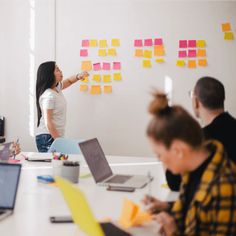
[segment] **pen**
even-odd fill
[[[17,138],[16,142],[15,145],[16,143],[15,148],[16,148],[19,143],[19,138]],[[14,148],[13,159],[15,159],[16,155],[16,150]]]

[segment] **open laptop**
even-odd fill
[[[0,144],[0,160],[3,161],[8,161],[9,159],[12,154],[12,148],[13,142],[7,142],[9,143]]]
[[[148,176],[140,175],[114,175],[107,161],[104,153],[96,137],[93,139],[89,140],[79,143],[80,148],[83,154],[96,183],[100,185],[111,186],[120,186],[137,188],[141,188],[145,186],[146,184],[152,180],[152,178]]]
[[[12,164],[1,162],[0,163],[0,221],[13,213],[17,192],[21,170],[21,165],[19,164]]]

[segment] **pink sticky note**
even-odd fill
[[[187,57],[187,52],[185,51],[179,51],[178,53],[178,57],[181,58]]]
[[[179,40],[179,48],[187,48],[187,40]]]
[[[143,45],[142,40],[135,40],[134,42],[134,46],[137,47],[142,47]]]
[[[110,63],[103,63],[103,70],[110,70]]]
[[[86,49],[81,49],[80,52],[80,56],[83,57],[87,57],[88,55],[88,50]]]
[[[188,40],[188,47],[196,47],[196,40]]]
[[[93,69],[94,71],[98,71],[101,70],[101,66],[100,63],[94,63],[93,65]]]
[[[121,63],[119,62],[113,62],[113,70],[120,70],[121,68]]]
[[[196,50],[188,50],[188,57],[196,57]]]
[[[153,44],[153,43],[152,39],[145,39],[144,42],[144,46],[152,46]]]
[[[163,41],[162,38],[158,38],[154,40],[154,45],[163,45]]]
[[[89,40],[82,40],[82,47],[89,47]]]

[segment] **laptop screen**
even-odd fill
[[[3,209],[14,209],[15,202],[19,179],[21,169],[21,165],[20,164],[16,164],[0,163],[0,208]]]
[[[96,183],[100,182],[104,180],[113,174],[111,169],[107,161],[104,153],[97,139],[96,138],[83,142],[79,143],[80,148],[83,154],[91,172],[94,178]]]

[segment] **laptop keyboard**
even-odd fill
[[[133,176],[127,175],[116,175],[114,176],[105,182],[108,183],[115,183],[122,184],[126,182],[126,181],[132,177]]]

